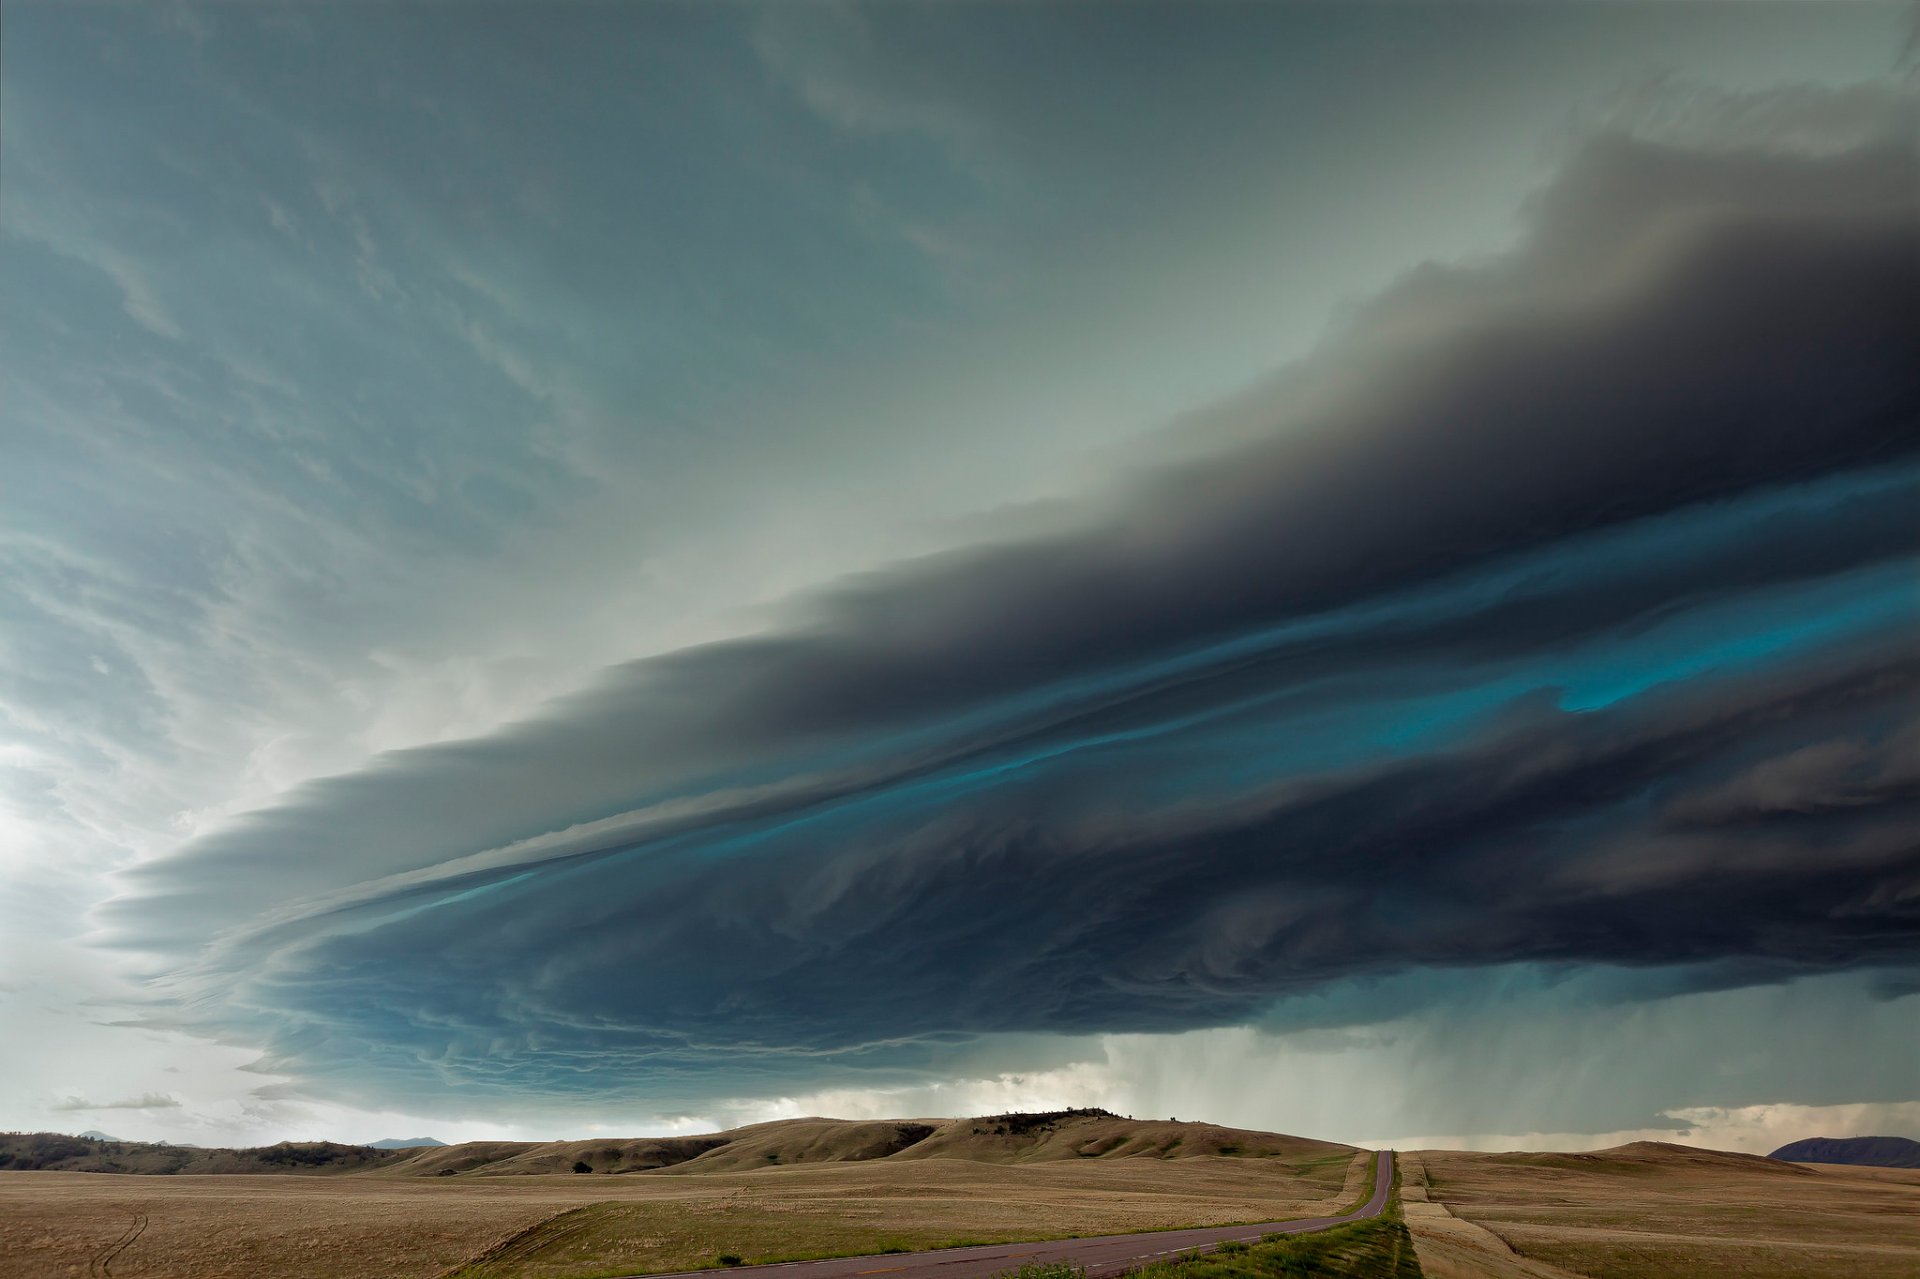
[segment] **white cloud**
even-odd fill
[[[105,275],[121,294],[121,307],[126,315],[151,334],[175,342],[185,341],[187,336],[143,264],[107,242],[92,237],[71,224],[56,224],[48,221],[15,219],[8,230]]]
[[[75,1112],[105,1110],[155,1110],[179,1108],[184,1104],[174,1095],[149,1092],[139,1096],[111,1101],[94,1101],[70,1094],[51,1104],[48,1109],[55,1112]]]
[[[1791,1142],[1810,1137],[1887,1136],[1920,1136],[1920,1101],[1808,1105],[1784,1102],[1732,1107],[1679,1107],[1661,1113],[1672,1124],[1597,1133],[1539,1131],[1515,1133],[1487,1132],[1403,1135],[1368,1140],[1359,1144],[1392,1145],[1400,1149],[1451,1149],[1481,1151],[1576,1151],[1604,1149],[1639,1141],[1667,1142],[1740,1153],[1766,1155]]]

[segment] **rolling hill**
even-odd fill
[[[954,1119],[844,1120],[814,1117],[768,1122],[706,1135],[546,1142],[475,1142],[390,1148],[318,1142],[235,1150],[105,1141],[47,1133],[0,1135],[0,1168],[130,1173],[373,1173],[380,1176],[417,1177],[736,1172],[770,1167],[871,1161],[943,1159],[1001,1164],[1137,1157],[1165,1158],[1347,1158],[1355,1148],[1336,1143],[1173,1120],[1135,1120],[1092,1109]]]
[[[421,1152],[381,1170],[388,1175],[509,1175],[588,1171],[597,1173],[738,1171],[774,1166],[881,1160],[949,1159],[994,1163],[1019,1163],[1090,1158],[1302,1157],[1352,1155],[1352,1146],[1206,1124],[1126,1119],[1098,1109],[1041,1113],[1018,1113],[966,1119],[844,1120],[813,1117],[769,1122],[702,1136],[537,1143],[469,1143]]]

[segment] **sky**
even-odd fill
[[[1912,8],[1868,5],[309,4],[71,5],[15,0],[0,10],[0,1127],[212,1144],[429,1135],[445,1140],[692,1132],[774,1117],[951,1115],[1086,1104],[1376,1144],[1584,1149],[1644,1136],[1762,1152],[1801,1136],[1920,1133],[1920,160]]]

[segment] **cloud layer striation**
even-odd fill
[[[252,1044],[315,1089],[375,1102],[615,1095],[669,1110],[850,1080],[898,1084],[979,1035],[1167,1031],[1283,1019],[1286,996],[1422,970],[1451,973],[1518,964],[1655,970],[1680,990],[1870,969],[1898,992],[1920,965],[1920,596],[1920,172],[1911,146],[1879,140],[1848,149],[1685,148],[1608,135],[1583,145],[1531,207],[1524,244],[1498,261],[1415,272],[1367,307],[1311,358],[1196,421],[1106,494],[1019,521],[1019,532],[838,584],[765,633],[627,665],[533,719],[484,738],[388,754],[363,772],[318,782],[134,872],[104,921],[117,943],[150,954],[168,1019]]]

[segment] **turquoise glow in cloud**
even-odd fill
[[[1650,634],[1589,652],[1589,665],[1558,680],[1567,690],[1560,704],[1570,710],[1591,710],[1671,684],[1737,674],[1859,637],[1910,634],[1920,622],[1920,562],[1909,560],[1837,580],[1667,622]]]

